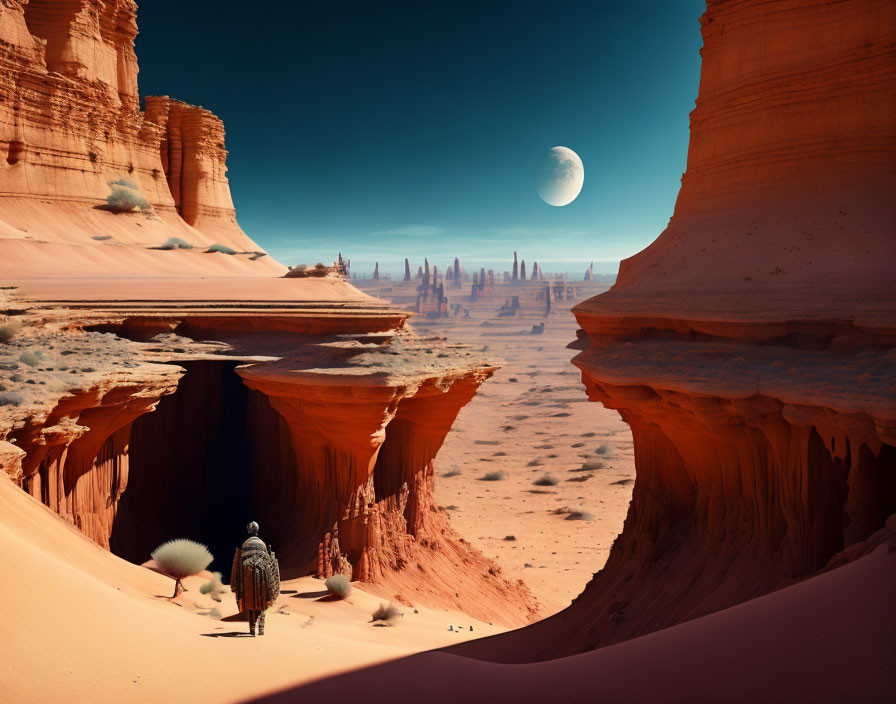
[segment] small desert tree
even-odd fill
[[[186,539],[175,539],[162,544],[152,552],[152,557],[162,572],[176,580],[174,596],[171,598],[177,597],[184,589],[181,580],[205,569],[211,564],[213,557],[205,545]]]

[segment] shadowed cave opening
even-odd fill
[[[120,499],[110,538],[111,551],[137,564],[149,560],[151,551],[163,542],[175,538],[187,538],[207,544],[215,559],[210,569],[221,571],[227,581],[234,549],[245,539],[248,521],[258,520],[264,537],[276,550],[278,537],[271,522],[265,523],[264,495],[253,489],[259,475],[281,476],[294,461],[288,435],[280,436],[282,421],[264,395],[248,389],[234,370],[240,362],[197,361],[177,363],[187,370],[174,394],[161,398],[156,410],[136,418],[131,428],[128,485]]]

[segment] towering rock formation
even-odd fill
[[[453,277],[454,287],[460,288],[463,278],[461,266],[459,259],[456,256],[454,260],[453,271]]]
[[[457,412],[495,369],[454,346],[418,340],[402,329],[409,314],[359,292],[345,281],[351,262],[313,266],[314,276],[280,277],[285,269],[265,255],[236,226],[225,175],[223,129],[211,113],[163,98],[148,98],[146,114],[139,113],[133,47],[136,5],[129,0],[0,0],[0,281],[0,310],[20,323],[21,337],[0,343],[0,472],[100,545],[131,561],[144,563],[153,547],[172,536],[189,535],[209,543],[214,555],[226,558],[251,516],[266,515],[286,576],[348,569],[383,597],[458,609],[513,626],[534,617],[534,604],[524,586],[504,580],[495,566],[452,533],[432,498],[432,461]],[[108,182],[125,178],[149,199],[153,212],[116,213],[103,206]],[[161,247],[173,235],[195,246],[190,250]],[[19,358],[33,348],[43,363],[26,366]],[[230,256],[220,251],[201,253],[215,242],[238,251]],[[438,310],[444,315],[444,295],[438,288]]]
[[[481,268],[479,275],[479,287],[480,291],[484,290],[485,285],[486,281],[486,273],[484,268]]]
[[[410,269],[409,260],[405,257],[404,264],[404,281],[411,281],[411,273]]]
[[[223,125],[212,113],[165,98],[146,98],[146,114],[140,113],[134,48],[136,6],[132,0],[30,0],[4,0],[0,7],[0,141],[0,245],[0,277],[27,272],[44,275],[110,275],[109,259],[115,259],[115,274],[220,272],[268,275],[286,270],[269,257],[250,257],[261,249],[244,234],[237,224],[226,175]],[[107,183],[123,179],[135,185],[152,205],[153,217],[102,210],[110,190]],[[197,252],[178,251],[178,256],[149,249],[163,244],[175,236],[197,247]],[[215,242],[247,255],[200,257],[199,253]]]
[[[530,279],[534,281],[540,279],[540,271],[538,263],[534,262],[532,267]]]
[[[424,276],[423,268],[420,266],[418,266],[418,270],[416,276],[417,279],[422,279]]]
[[[552,308],[552,297],[551,286],[549,282],[545,287],[544,293],[545,301],[545,315],[548,316],[551,314]]]
[[[378,262],[376,262],[375,265],[374,271],[372,276],[373,280],[379,280],[380,277],[379,272]]]
[[[605,566],[568,610],[536,626],[521,649],[523,658],[552,657],[618,641],[731,606],[823,569],[841,551],[834,564],[850,559],[896,509],[896,293],[892,265],[896,258],[896,112],[896,4],[869,0],[835,3],[806,0],[751,3],[709,0],[702,21],[704,44],[699,96],[692,114],[687,168],[670,225],[648,248],[622,263],[616,285],[610,291],[574,307],[587,346],[575,359],[590,398],[618,410],[633,431],[637,476],[629,515]],[[502,644],[489,643],[479,654],[499,651]]]
[[[524,281],[526,280],[526,267],[524,258],[521,262],[520,269],[520,279]]]
[[[518,280],[518,264],[517,253],[518,252],[514,251],[514,261],[513,266],[512,279],[514,282]]]
[[[593,263],[592,261],[585,273],[584,278],[585,281],[594,281],[593,267]]]

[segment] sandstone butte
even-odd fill
[[[282,278],[286,270],[239,229],[228,184],[223,124],[211,112],[163,97],[147,97],[141,113],[135,52],[136,4],[130,0],[93,1],[1,0],[0,13],[0,280],[5,284],[3,325],[21,327],[13,341],[1,346],[4,402],[0,407],[0,463],[6,476],[99,544],[139,565],[160,542],[182,533],[206,538],[218,555],[230,555],[250,516],[264,516],[267,534],[279,553],[285,577],[345,572],[388,599],[463,610],[484,620],[519,626],[536,618],[539,606],[524,585],[503,579],[498,568],[451,531],[432,497],[432,461],[457,413],[496,368],[440,341],[418,340],[403,328],[409,314],[362,294],[341,277]],[[119,213],[105,208],[110,183],[124,178],[137,187],[151,204],[151,211]],[[173,237],[193,248],[161,249]],[[30,367],[19,358],[30,353],[41,355]],[[236,254],[206,251],[216,243]]]
[[[536,660],[607,645],[730,607],[872,551],[896,526],[884,527],[896,504],[896,189],[896,4],[864,0],[849,2],[709,0],[701,22],[704,42],[699,92],[692,118],[687,168],[670,224],[648,248],[623,262],[613,289],[573,308],[582,330],[576,359],[590,399],[617,409],[632,429],[637,472],[629,515],[604,567],[568,609],[523,631],[460,646],[460,652],[487,659]],[[893,654],[894,639],[878,645]]]
[[[701,24],[706,45],[685,173],[672,220],[653,245],[623,263],[614,289],[574,308],[582,330],[576,362],[590,398],[617,409],[632,428],[638,473],[629,515],[606,565],[567,610],[523,629],[281,693],[269,701],[321,701],[335,690],[370,701],[395,701],[394,683],[437,702],[467,699],[537,701],[602,693],[611,701],[705,701],[727,690],[727,701],[882,701],[895,684],[881,663],[892,662],[896,484],[896,284],[891,272],[896,248],[896,5],[871,0],[831,3],[814,0],[709,0]],[[3,369],[3,385],[20,396],[2,408],[1,464],[13,481],[99,543],[135,560],[155,538],[135,529],[152,515],[172,530],[215,519],[213,496],[238,509],[227,491],[234,463],[208,450],[248,418],[243,459],[262,470],[249,488],[250,501],[272,506],[274,539],[288,570],[326,574],[349,569],[385,593],[455,607],[440,571],[480,596],[473,608],[506,624],[532,620],[536,608],[522,585],[509,583],[448,529],[432,503],[432,459],[458,410],[493,369],[465,350],[402,332],[406,314],[364,296],[339,279],[283,279],[271,258],[151,250],[171,236],[258,250],[236,227],[225,178],[220,123],[207,113],[159,99],[141,116],[137,105],[133,2],[0,2],[2,187],[2,277],[15,285],[4,308],[26,325],[9,346],[43,350],[26,388]],[[123,171],[138,179],[156,211],[154,222],[103,212],[104,186]],[[182,485],[186,504],[158,513],[163,487]],[[210,393],[221,399],[221,418],[204,418],[194,411]],[[126,301],[116,274],[130,276]],[[431,687],[445,678],[461,687]],[[116,242],[93,240],[98,229]],[[77,370],[77,389],[65,373]]]

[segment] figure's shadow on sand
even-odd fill
[[[253,637],[248,632],[240,631],[229,631],[231,632],[215,633],[204,633],[199,635],[206,637],[216,637],[214,638],[223,637],[229,638],[242,637]]]

